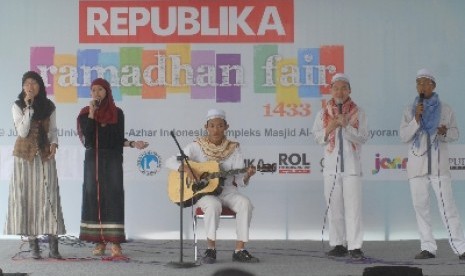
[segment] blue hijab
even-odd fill
[[[433,92],[432,96],[428,99],[423,99],[424,110],[421,119],[420,124],[420,128],[415,135],[414,140],[414,144],[418,149],[419,143],[419,137],[425,132],[431,136],[436,133],[439,125],[440,120],[441,108],[441,104],[437,93]],[[413,116],[415,116],[416,107],[420,99],[418,95],[415,99],[412,109]]]

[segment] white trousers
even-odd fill
[[[435,177],[431,176],[413,178],[409,180],[413,205],[415,212],[421,244],[421,250],[426,250],[436,255],[437,245],[432,232],[430,212],[429,189],[430,184],[435,193],[438,204],[439,211],[443,222],[448,232],[449,238],[449,242],[453,251],[457,254],[463,254],[465,251],[465,239],[459,216],[453,196],[450,176]]]
[[[342,245],[347,246],[349,250],[361,249],[363,241],[362,218],[362,203],[361,180],[360,176],[343,176],[341,173],[336,175],[328,175],[324,177],[324,189],[326,202],[329,207],[328,213],[329,235],[329,243],[331,246]]]
[[[222,206],[228,207],[236,213],[236,232],[238,241],[248,242],[249,238],[249,230],[252,214],[253,207],[249,199],[236,191],[226,192],[228,191],[223,191],[223,193],[218,196],[207,195],[202,197],[201,199],[197,201],[196,206],[201,208],[204,213],[204,222],[207,238],[211,240],[216,240],[216,230],[219,228],[220,216],[222,210]]]

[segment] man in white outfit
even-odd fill
[[[421,252],[416,255],[414,259],[425,259],[434,258],[437,250],[436,242],[433,236],[429,206],[429,186],[431,185],[436,195],[439,209],[444,225],[448,229],[449,241],[453,251],[458,255],[461,260],[465,260],[465,239],[458,212],[453,197],[449,164],[448,143],[458,140],[459,134],[454,113],[449,105],[440,100],[438,94],[433,92],[436,86],[435,76],[427,69],[421,69],[417,72],[416,81],[416,87],[418,95],[413,102],[404,111],[400,127],[400,135],[402,142],[409,144],[407,171],[410,185],[412,199],[417,221],[421,244]]]
[[[205,195],[196,202],[196,207],[200,207],[204,213],[204,220],[208,247],[202,260],[205,263],[214,263],[216,260],[216,231],[219,225],[220,216],[223,206],[227,207],[236,213],[236,231],[237,235],[236,248],[232,256],[233,261],[253,263],[259,262],[259,259],[253,256],[244,248],[249,239],[249,229],[252,216],[253,207],[249,199],[238,192],[238,186],[247,186],[250,178],[257,170],[253,167],[249,167],[245,173],[230,175],[223,179],[223,188],[221,193],[217,195]],[[183,150],[186,156],[191,160],[197,162],[216,161],[219,163],[221,171],[228,171],[236,169],[240,169],[244,167],[244,159],[240,150],[239,143],[227,139],[225,134],[229,126],[226,120],[226,116],[224,110],[212,109],[207,112],[207,122],[205,125],[208,135],[204,137],[199,137],[193,142],[187,145]],[[180,162],[174,155],[166,161],[166,165],[169,169],[176,170],[181,170]],[[194,171],[193,173],[187,166],[183,166],[185,171],[190,179],[198,179],[202,172]]]
[[[312,131],[316,142],[324,147],[324,189],[325,197],[328,208],[329,230],[329,245],[335,247],[326,254],[333,257],[344,257],[349,253],[352,259],[363,259],[364,255],[361,249],[363,241],[362,218],[362,203],[361,180],[362,173],[361,162],[361,146],[368,140],[368,131],[366,115],[363,110],[354,103],[350,97],[351,90],[348,75],[338,73],[333,76],[331,83],[331,98],[323,109],[317,114]]]

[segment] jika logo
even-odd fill
[[[152,151],[145,151],[139,155],[139,157],[137,161],[137,165],[139,169],[140,172],[146,175],[150,176],[154,175],[160,170],[161,166],[161,159],[159,155],[156,152]]]
[[[259,159],[257,163],[256,168],[257,172],[266,173],[270,172],[272,173],[276,172],[277,168],[277,163],[266,163],[263,159]],[[245,159],[244,162],[244,167],[256,166],[254,164],[255,159]]]
[[[373,175],[378,174],[381,169],[390,169],[405,170],[407,165],[408,159],[409,158],[395,157],[391,159],[392,158],[381,158],[379,153],[378,153],[374,156],[376,156],[375,161],[375,169],[371,170]]]

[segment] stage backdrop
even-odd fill
[[[145,140],[151,145],[143,151],[124,149],[124,179],[126,195],[126,223],[128,238],[175,239],[179,237],[179,207],[168,200],[166,159],[178,152],[169,131],[174,131],[182,146],[204,134],[205,115],[209,108],[225,109],[230,127],[228,137],[240,141],[247,163],[258,165],[259,171],[243,193],[250,197],[255,207],[251,230],[251,239],[321,239],[325,209],[323,197],[321,160],[324,150],[314,142],[311,131],[315,115],[329,97],[329,81],[336,72],[343,72],[350,75],[353,99],[367,112],[371,137],[363,149],[363,196],[365,235],[366,240],[384,240],[418,238],[405,168],[408,149],[398,138],[402,109],[415,98],[415,75],[418,68],[427,67],[436,73],[438,94],[455,109],[460,130],[465,133],[465,120],[463,115],[465,63],[464,1],[399,0],[387,1],[230,0],[226,1],[97,1],[59,0],[25,1],[8,1],[0,10],[0,80],[2,95],[0,107],[0,232],[6,214],[9,181],[12,169],[12,149],[16,136],[12,121],[11,106],[21,90],[21,75],[28,70],[38,71],[44,78],[49,96],[56,103],[59,132],[58,170],[65,221],[69,234],[77,235],[79,230],[84,150],[76,134],[76,115],[89,101],[89,85],[94,78],[103,76],[111,82],[117,104],[125,111],[126,137],[131,140]],[[464,135],[452,145],[450,162],[458,207],[465,223],[464,181],[465,140]],[[436,237],[445,238],[447,234],[440,221],[435,201],[432,201]],[[227,221],[219,231],[219,239],[235,239],[234,222]],[[192,238],[190,209],[185,209],[185,237]]]

